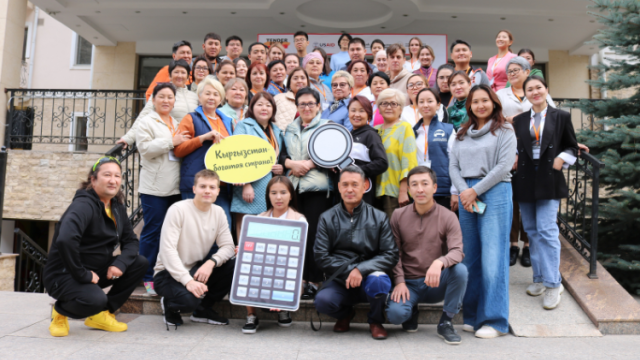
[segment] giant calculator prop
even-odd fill
[[[307,223],[303,221],[289,220],[275,218],[252,216],[245,216],[243,220],[233,280],[230,295],[230,303],[238,305],[296,311],[299,307],[306,244],[307,228]]]

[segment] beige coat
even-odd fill
[[[140,172],[139,193],[163,197],[178,194],[180,194],[179,188],[180,170],[180,161],[174,161],[170,159],[170,152],[172,152],[174,147],[172,141],[173,135],[171,130],[154,110],[150,114],[137,121],[138,124],[135,141],[138,146],[138,150],[141,155],[141,164],[142,168]],[[172,117],[174,129],[177,130],[178,126],[178,122]]]
[[[277,127],[284,133],[288,125],[294,121],[297,110],[295,103],[295,95],[290,91],[283,94],[279,94],[274,97],[274,99],[276,106],[276,111],[275,122]]]
[[[409,77],[414,74],[403,68],[403,69],[395,78],[391,79],[390,89],[391,88],[393,88],[399,90],[404,93],[407,98],[407,105],[409,101],[407,90],[407,84]]]

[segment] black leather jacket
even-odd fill
[[[317,266],[329,277],[338,270],[344,263],[356,259],[335,279],[344,283],[350,272],[357,267],[364,277],[375,271],[391,272],[399,260],[399,252],[390,227],[389,221],[385,213],[362,201],[354,210],[353,217],[344,207],[342,202],[320,215],[314,248],[314,255]]]

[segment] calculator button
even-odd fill
[[[251,286],[260,286],[260,282],[261,278],[259,277],[251,277]]]
[[[253,257],[253,254],[248,252],[244,252],[243,255],[242,261],[245,262],[251,262]]]
[[[253,275],[261,275],[262,271],[262,267],[263,266],[253,265],[252,272]]]
[[[259,289],[255,288],[250,288],[249,290],[249,294],[248,296],[252,298],[257,298],[259,293]]]
[[[285,301],[293,301],[294,297],[294,293],[293,292],[273,291],[272,300]]]
[[[254,258],[253,256],[253,261],[256,263],[262,263],[264,259],[264,255],[260,254],[255,254]],[[247,254],[246,252],[245,255]]]
[[[272,279],[270,278],[263,278],[262,281],[262,287],[271,287],[272,285]]]
[[[280,245],[278,249],[278,254],[281,255],[287,255],[288,251],[288,246],[282,245]]]
[[[295,279],[297,274],[297,270],[295,269],[287,269],[287,278],[291,279]]]
[[[262,289],[260,293],[260,298],[263,299],[269,299],[271,294],[270,295],[271,291],[270,290],[266,290]]]
[[[265,261],[266,264],[275,264],[275,259],[276,257],[272,255],[267,255]]]
[[[273,276],[273,267],[264,267],[264,275],[267,276]]]
[[[280,256],[278,256],[277,261],[277,265],[282,266],[286,266],[287,262],[287,261],[286,257]]]
[[[291,291],[295,290],[295,281],[291,281],[287,280],[286,283],[285,289],[287,290],[291,290]]]
[[[251,265],[247,264],[242,264],[241,267],[241,273],[245,273],[246,274],[250,273],[251,267]]]
[[[284,286],[284,280],[274,280],[273,283],[273,287],[275,288],[282,289]]]
[[[284,277],[285,275],[285,269],[283,268],[277,268],[276,271],[275,275],[278,277]]]
[[[290,255],[293,256],[299,256],[300,254],[300,248],[295,246],[291,246],[290,249]]]
[[[246,297],[247,293],[247,288],[245,287],[238,287],[237,290],[237,296],[242,297]]]
[[[291,267],[297,267],[298,265],[298,259],[296,258],[291,257],[290,259],[289,257],[288,266]]]
[[[274,254],[276,253],[277,249],[277,245],[273,244],[268,244],[267,247],[267,253]]]
[[[258,252],[264,252],[265,250],[265,243],[257,243],[255,247],[257,253]]]
[[[253,242],[245,242],[244,246],[244,250],[247,251],[253,251],[255,243]]]
[[[249,276],[244,275],[240,275],[239,280],[239,284],[242,285],[248,285],[249,281]]]

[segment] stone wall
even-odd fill
[[[14,282],[15,276],[16,260],[17,254],[0,254],[0,291],[14,291]]]
[[[49,221],[58,221],[70,203],[80,183],[85,180],[89,169],[102,154],[93,153],[9,150],[4,205],[4,218]]]

